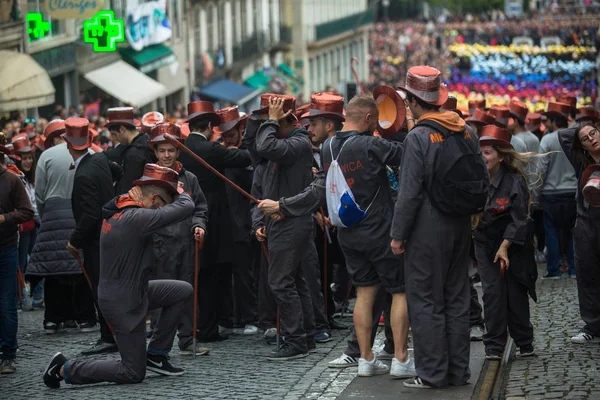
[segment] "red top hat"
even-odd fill
[[[65,122],[65,132],[60,136],[76,150],[84,150],[90,147],[92,140],[92,136],[89,130],[89,121],[84,118],[68,118]]]
[[[157,124],[152,128],[149,134],[150,138],[151,138],[148,142],[149,145],[154,151],[157,144],[166,143],[170,142],[163,135],[169,134],[181,141],[184,139],[181,136],[181,131],[180,127],[174,124],[166,122]]]
[[[510,111],[509,107],[503,106],[492,106],[491,111],[490,109],[491,114],[495,117],[495,124],[502,128],[507,128],[514,124],[514,119],[510,117]]]
[[[469,112],[474,113],[475,109],[479,109],[484,110],[486,109],[486,100],[484,99],[480,99],[482,100],[470,100],[468,103]]]
[[[198,119],[209,119],[213,127],[220,124],[220,118],[216,112],[213,103],[206,101],[195,101],[197,102],[192,102],[187,105],[188,117],[187,122]]]
[[[311,94],[311,106],[308,111],[301,116],[301,118],[323,118],[332,119],[340,121],[345,121],[344,113],[344,98],[337,93],[325,92]]]
[[[379,113],[377,124],[377,130],[380,135],[384,137],[390,137],[394,135],[400,130],[404,123],[406,118],[406,107],[404,101],[399,93],[390,86],[383,85],[375,88],[373,92],[373,98],[376,100]]]
[[[291,109],[292,111],[292,115],[297,118],[295,114],[296,106],[296,99],[294,96],[269,93],[266,93],[261,95],[260,105],[259,109],[252,111],[252,113],[259,114],[268,113],[269,105],[269,100],[272,98],[281,98],[284,100],[283,107],[283,112],[285,113]]]
[[[216,111],[220,118],[220,124],[214,128],[214,131],[219,134],[223,134],[231,130],[237,126],[242,123],[248,118],[247,116],[241,117],[239,111],[238,106],[233,106]]]
[[[571,108],[571,110],[575,110],[577,105],[577,100],[576,96],[568,95],[561,95],[557,100],[557,102],[562,103],[569,104]]]
[[[509,105],[510,113],[510,115],[517,119],[521,124],[523,124],[527,116],[528,112],[529,111],[527,105],[522,102],[518,100],[512,100]]]
[[[137,128],[134,119],[134,109],[131,107],[118,107],[116,108],[109,108],[107,111],[107,121],[106,128],[109,129],[113,126],[118,126],[123,125],[133,129]]]
[[[595,207],[600,207],[600,165],[594,164],[585,169],[582,174],[581,182],[582,188],[582,193],[585,200],[590,206]]]
[[[303,126],[306,127],[310,124],[310,120],[307,118],[303,118],[303,114],[304,116],[309,110],[312,106],[312,103],[309,103],[297,108],[296,109],[295,115],[298,120],[298,123]]]
[[[463,115],[461,111],[457,109],[457,98],[453,96],[448,96],[447,100],[441,107],[442,110],[455,112],[456,113],[463,119]]]
[[[165,121],[164,115],[160,113],[155,111],[151,111],[143,115],[141,122],[141,131],[147,134],[150,134],[151,129],[156,125]]]
[[[147,163],[144,168],[143,176],[133,182],[133,186],[139,186],[150,185],[159,186],[165,188],[174,194],[177,194],[178,180],[179,176],[177,172],[170,168],[158,166],[157,164]]]
[[[448,97],[448,91],[446,86],[442,84],[440,71],[434,68],[427,66],[416,66],[410,68],[407,73],[406,84],[404,87],[398,87],[399,89],[410,93],[426,103],[438,106],[444,105]]]
[[[567,103],[555,102],[549,102],[547,107],[547,111],[542,114],[548,117],[555,116],[560,116],[566,119],[568,119],[571,110],[571,106]]]
[[[542,115],[538,113],[528,113],[528,114],[525,121],[525,127],[528,131],[533,132],[539,132],[537,131],[543,132],[545,131],[545,127],[541,124],[542,122]]]
[[[32,150],[30,142],[26,134],[22,134],[25,136],[18,135],[14,137],[11,143],[13,147],[13,151],[16,159],[20,159],[19,154],[30,153]]]
[[[477,110],[476,108],[472,116],[472,117],[466,119],[466,122],[468,122],[481,125],[493,125],[495,121],[495,117],[491,114],[483,110],[478,108]]]
[[[507,130],[496,125],[487,125],[482,128],[480,133],[480,137],[479,141],[481,146],[497,146],[503,148],[507,148],[514,149],[510,142],[512,138],[512,134]]]
[[[584,107],[577,109],[576,120],[577,122],[586,121],[591,121],[595,122],[599,119],[598,112],[591,106],[586,106],[588,107]]]

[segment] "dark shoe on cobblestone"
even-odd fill
[[[168,376],[178,376],[183,375],[185,371],[181,368],[175,367],[169,363],[169,357],[165,355],[154,355],[147,352],[147,369],[158,374]]]
[[[228,336],[224,336],[220,334],[215,334],[215,335],[205,338],[199,338],[199,340],[205,343],[212,342],[218,342],[228,340],[229,338]]]
[[[44,373],[43,378],[45,385],[51,388],[55,388],[56,389],[60,387],[60,383],[63,379],[60,375],[60,370],[66,362],[68,360],[59,352],[54,355]]]
[[[486,351],[486,359],[489,360],[501,360],[502,357],[502,353],[497,351]]]
[[[519,356],[522,357],[531,357],[535,355],[535,351],[532,345],[526,345],[528,346],[524,346],[519,349]]]
[[[91,355],[101,354],[114,352],[118,352],[118,348],[116,343],[109,343],[105,342],[100,339],[100,340],[90,348],[86,350],[82,351],[82,355],[86,356]]]
[[[53,334],[59,332],[63,330],[64,326],[62,323],[46,322],[44,324],[44,332],[47,334]]]
[[[16,364],[14,359],[8,359],[4,360],[0,360],[0,374],[4,375],[5,374],[11,374],[16,373]]]
[[[307,357],[309,355],[308,351],[304,352],[294,347],[288,343],[284,343],[280,348],[272,353],[268,358],[268,360],[273,361],[286,361],[301,358]]]
[[[277,345],[277,334],[273,337],[266,337],[266,340],[267,344],[272,345]],[[285,341],[285,336],[281,335],[279,335],[280,337],[279,343],[280,345],[284,343]]]
[[[100,328],[98,323],[92,322],[84,322],[79,324],[79,331],[83,333],[87,333],[92,332],[99,331]]]
[[[314,339],[316,343],[326,343],[331,341],[332,340],[331,333],[327,331],[323,331],[315,333]]]
[[[426,389],[433,389],[434,387],[420,378],[418,377],[414,377],[404,381],[404,386],[409,388]]]
[[[348,326],[339,322],[335,319],[334,318],[330,318],[329,321],[329,325],[332,330],[344,330],[348,329]]]
[[[317,351],[316,344],[314,340],[312,341],[307,340],[307,348],[309,353],[316,353]]]

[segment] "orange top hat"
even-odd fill
[[[141,122],[141,131],[147,134],[150,134],[150,132],[154,126],[165,121],[164,115],[160,113],[155,111],[151,111],[143,115]]]
[[[30,153],[32,150],[31,146],[30,141],[25,133],[24,136],[19,135],[14,137],[11,143],[13,147],[13,152],[16,159],[20,159],[19,154]]]
[[[576,118],[575,118],[577,122],[586,121],[592,121],[594,122],[598,121],[599,117],[598,112],[591,106],[587,106],[589,107],[582,107],[578,109],[577,110]]]
[[[571,107],[568,103],[554,102],[549,102],[547,107],[547,111],[542,114],[548,117],[555,116],[560,116],[568,120],[569,115],[571,111]]]
[[[492,106],[490,112],[495,118],[495,123],[502,128],[507,128],[513,125],[515,121],[511,116],[509,107],[503,106]]]
[[[48,149],[53,146],[53,140],[60,135],[65,132],[65,121],[61,119],[57,119],[49,122],[44,130],[43,134],[46,138],[44,142],[44,149]]]
[[[308,111],[301,116],[301,118],[323,118],[345,121],[344,112],[344,98],[337,93],[325,92],[320,92],[311,94],[311,106]]]
[[[215,110],[212,102],[206,101],[196,101],[190,103],[187,105],[188,117],[187,122],[199,119],[209,119],[213,127],[220,124],[220,119]]]
[[[474,113],[476,109],[486,110],[486,99],[483,99],[479,100],[470,100],[468,103],[468,108],[470,113],[472,114]]]
[[[495,121],[495,117],[491,114],[483,110],[478,108],[479,109],[476,109],[471,117],[466,119],[465,121],[468,122],[481,125],[493,125]]]
[[[259,114],[263,113],[267,113],[269,108],[269,100],[272,98],[281,98],[284,100],[283,107],[283,112],[285,113],[290,110],[292,110],[292,115],[297,118],[295,114],[296,106],[296,99],[294,96],[269,93],[266,93],[261,95],[260,105],[259,109],[252,111],[252,113]]]
[[[377,103],[378,107],[379,115],[377,123],[377,130],[380,135],[384,137],[388,137],[392,136],[398,132],[404,124],[406,117],[406,107],[404,101],[399,93],[390,86],[383,85],[375,88],[373,92],[373,97]]]
[[[181,131],[180,127],[176,125],[171,123],[166,122],[157,124],[152,128],[149,135],[151,139],[148,142],[149,146],[154,150],[156,145],[163,143],[169,143],[168,139],[166,139],[165,134],[172,135],[180,141],[184,140],[181,136]]]
[[[482,128],[480,133],[480,137],[479,141],[481,146],[496,146],[504,148],[508,148],[512,149],[513,147],[510,142],[512,138],[512,134],[506,129],[499,127],[496,125],[487,125]]]
[[[216,111],[220,118],[220,124],[214,128],[214,131],[219,134],[222,134],[231,130],[237,126],[242,123],[248,118],[247,116],[241,117],[239,111],[238,106],[233,106]]]
[[[575,110],[577,105],[577,100],[576,96],[568,95],[561,95],[557,100],[557,102],[562,103],[569,104],[571,108],[571,112]]]
[[[298,123],[303,126],[306,127],[310,124],[310,120],[307,118],[303,118],[303,115],[305,115],[311,107],[313,103],[309,103],[304,105],[297,108],[296,109],[295,115],[298,120]]]
[[[538,132],[536,131],[544,132],[545,128],[542,124],[542,115],[538,113],[528,113],[528,114],[525,121],[525,127],[528,131],[533,132]]]
[[[92,140],[92,136],[89,130],[89,121],[84,118],[68,118],[65,122],[65,132],[61,136],[66,141],[76,150],[84,150],[90,147]]]
[[[107,111],[107,121],[106,128],[109,129],[113,126],[119,126],[121,125],[126,126],[132,129],[136,128],[134,113],[134,109],[131,107],[117,107],[115,108],[109,108]]]
[[[133,186],[139,186],[150,185],[159,186],[165,188],[174,194],[177,194],[178,180],[179,176],[177,172],[170,168],[158,166],[157,164],[147,163],[144,168],[143,176],[133,182]]]
[[[529,111],[527,106],[522,102],[518,100],[512,100],[509,105],[510,113],[510,115],[514,117],[516,119],[522,124],[523,124],[527,116],[528,112]]]
[[[456,113],[463,119],[463,115],[461,111],[457,109],[457,98],[453,96],[448,96],[447,100],[441,107],[442,110],[455,112]]]
[[[443,105],[448,100],[448,91],[446,86],[442,84],[440,71],[434,68],[427,66],[417,66],[409,68],[406,78],[406,83],[404,87],[397,87],[401,90],[410,93],[426,103],[439,106]]]

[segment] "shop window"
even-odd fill
[[[50,23],[50,30],[44,33],[44,35],[40,37],[35,37],[35,35],[29,35],[30,42],[39,42],[49,40],[66,34],[65,25],[65,20],[54,20],[46,13],[44,5],[43,0],[28,0],[27,5],[27,13],[41,13],[43,17],[44,22]]]

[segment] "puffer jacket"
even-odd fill
[[[39,232],[37,238],[27,269],[27,274],[37,276],[49,276],[60,275],[81,274],[82,272],[76,260],[69,252],[66,247],[71,234],[75,227],[75,222],[71,206],[71,200],[62,198],[51,198],[46,202]]]

